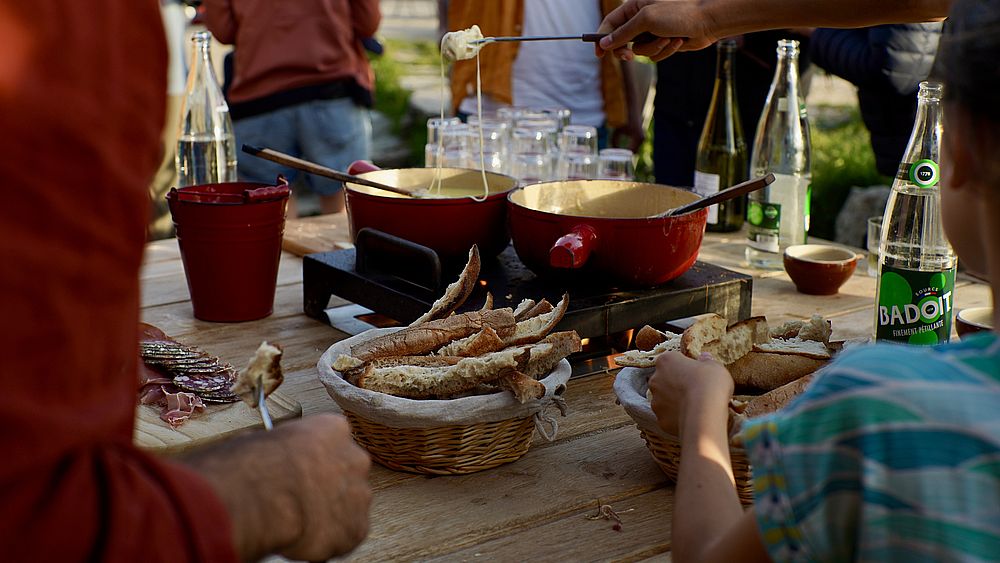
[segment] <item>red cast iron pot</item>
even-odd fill
[[[428,247],[436,251],[443,262],[463,261],[467,259],[470,247],[476,243],[483,257],[493,258],[509,245],[510,238],[507,226],[507,192],[516,187],[516,179],[493,173],[486,174],[490,195],[483,201],[475,201],[470,196],[480,196],[483,192],[482,177],[480,171],[444,167],[440,171],[442,198],[409,198],[369,187],[346,183],[346,205],[353,238],[362,228],[370,227]],[[356,162],[348,171],[361,177],[396,187],[412,189],[429,189],[434,181],[437,171],[433,168],[389,169],[364,171]]]
[[[629,286],[655,286],[677,278],[689,269],[696,260],[706,225],[707,209],[677,216],[657,218],[652,216],[698,199],[698,195],[685,190],[652,184],[602,180],[584,180],[532,184],[509,193],[509,222],[515,250],[523,263],[538,275],[556,274]]]

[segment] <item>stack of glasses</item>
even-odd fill
[[[605,149],[598,152],[597,131],[594,127],[569,124],[570,112],[563,108],[541,110],[505,107],[496,112],[484,113],[481,120],[476,115],[469,116],[468,123],[463,123],[457,118],[432,118],[427,121],[428,142],[425,148],[425,167],[437,166],[479,169],[510,175],[518,179],[522,185],[553,180],[606,178],[632,180],[634,172],[632,152],[625,149]]]

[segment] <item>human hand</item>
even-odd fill
[[[323,414],[281,424],[272,432],[247,435],[195,454],[185,461],[209,481],[227,508],[232,522],[234,540],[239,556],[245,560],[256,559],[266,554],[275,553],[297,560],[322,560],[348,553],[364,539],[368,530],[371,493],[367,480],[370,463],[368,456],[351,438],[348,424],[342,416]]]
[[[699,360],[692,359],[678,352],[669,352],[658,355],[655,372],[648,382],[651,393],[651,408],[656,416],[660,427],[669,434],[679,436],[686,412],[702,412],[706,405],[722,404],[728,405],[733,393],[734,384],[732,378],[726,368],[706,354]]]
[[[682,50],[695,50],[707,47],[719,39],[710,31],[710,20],[701,9],[697,0],[628,0],[605,17],[598,31],[607,35],[598,43],[597,50],[599,57],[609,50],[622,60],[631,60],[636,54],[646,56],[655,61],[660,61]],[[633,44],[630,49],[627,44],[642,33],[649,33],[660,38],[647,43]]]

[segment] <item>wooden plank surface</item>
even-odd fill
[[[323,252],[353,247],[347,213],[337,213],[306,218],[287,222],[283,239],[283,249],[288,252],[300,257],[310,253]]]
[[[633,422],[615,400],[612,389],[613,371],[571,380],[565,394],[570,415],[559,419],[559,436],[551,443],[535,434],[530,451],[517,462],[468,476],[434,477],[397,472],[375,465],[369,479],[375,492],[370,537],[347,559],[359,561],[410,560],[459,561],[506,560],[517,561],[670,561],[670,524],[673,514],[673,488],[652,459]],[[263,320],[237,324],[207,323],[193,319],[176,242],[162,241],[148,245],[143,271],[143,320],[157,325],[182,342],[193,344],[236,365],[243,364],[263,338],[279,342],[285,347],[286,380],[279,392],[301,404],[302,413],[340,412],[319,380],[315,364],[325,349],[347,335],[302,314],[301,260],[292,253],[328,250],[333,245],[345,243],[346,219],[344,215],[289,221],[273,315]],[[833,321],[835,339],[870,335],[876,280],[858,271],[834,297],[816,297],[799,294],[784,272],[755,270],[743,264],[743,234],[730,235],[707,234],[699,259],[754,276],[753,312],[774,322],[820,314]],[[963,277],[956,286],[956,308],[989,305],[990,287]],[[610,504],[622,517],[622,531],[614,530],[610,521],[588,519],[600,503]]]
[[[259,412],[241,401],[228,404],[207,404],[204,412],[198,412],[178,428],[173,428],[159,418],[160,409],[144,405],[138,405],[133,439],[134,443],[144,449],[167,455],[175,455],[231,436],[252,428],[263,428]],[[285,395],[280,391],[276,391],[267,398],[267,403],[272,419],[276,422],[301,416],[302,410],[301,405],[294,399]]]

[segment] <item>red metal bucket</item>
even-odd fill
[[[256,320],[272,313],[289,190],[287,185],[272,186],[254,183],[221,183],[173,189],[167,195],[168,205],[172,215],[195,316],[206,321],[231,322]]]

